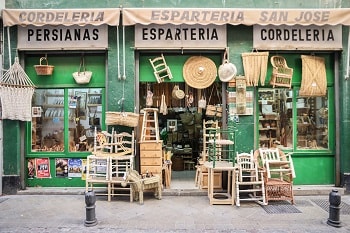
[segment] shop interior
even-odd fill
[[[36,89],[33,99],[33,107],[32,130],[32,151],[40,152],[51,151],[63,152],[68,145],[70,152],[83,151],[92,151],[94,139],[94,127],[101,128],[102,110],[102,88],[87,88],[83,89],[79,89],[67,89],[67,96],[65,99],[65,89]],[[64,128],[68,129],[69,140],[67,145],[63,137],[67,135]],[[65,114],[68,114],[68,127],[65,127]],[[64,110],[68,104],[68,110]]]
[[[327,97],[305,97],[299,96],[299,92],[293,92],[293,90],[284,88],[266,88],[258,90],[259,96],[259,147],[279,147],[283,149],[293,149],[293,122],[296,122],[297,138],[296,147],[300,149],[328,149],[328,116]],[[294,102],[296,112],[293,114],[293,104]],[[295,93],[295,98],[293,98],[293,93]],[[294,117],[297,120],[293,121]]]
[[[206,112],[206,108],[200,108],[201,102],[205,104],[221,106],[221,89],[222,87],[220,82],[215,82],[209,87],[202,89],[198,89],[190,87],[184,82],[168,82],[156,83],[140,83],[140,109],[147,107],[152,107],[160,109],[158,116],[160,136],[160,138],[165,146],[165,151],[172,151],[172,170],[171,187],[176,189],[187,188],[195,188],[195,171],[197,162],[200,157],[203,150],[203,121],[213,120],[218,121],[221,125],[221,116],[208,114]],[[176,96],[175,90],[179,89],[183,93]],[[151,92],[152,102],[147,104]],[[166,109],[164,112],[164,100],[166,104]]]

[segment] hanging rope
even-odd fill
[[[120,47],[119,42],[120,44],[119,35],[119,26],[117,26],[117,58],[118,74],[118,80],[121,80],[120,63]]]
[[[10,37],[10,31],[9,27],[7,27],[7,31],[8,45],[8,52],[9,56],[8,54],[9,58],[9,67],[11,67],[12,63],[11,52]]]
[[[123,39],[122,37],[123,41],[123,78],[122,76],[123,80],[126,80],[126,70],[125,65],[126,67],[125,56],[125,27],[123,24]]]

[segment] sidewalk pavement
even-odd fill
[[[210,205],[207,196],[192,193],[188,195],[170,195],[165,191],[162,200],[155,199],[152,195],[145,195],[143,206],[136,202],[129,203],[129,197],[115,197],[109,203],[106,196],[97,196],[95,211],[97,222],[96,226],[87,227],[83,224],[86,219],[85,197],[81,189],[74,194],[67,189],[61,189],[61,193],[45,193],[42,188],[40,196],[32,190],[25,193],[20,191],[19,195],[0,196],[0,232],[14,232],[18,233],[33,232],[94,232],[98,233],[103,232],[207,232],[239,232],[243,233],[304,232],[326,233],[331,232],[350,232],[350,195],[341,195],[340,223],[341,227],[334,227],[327,224],[329,216],[329,195],[312,195],[304,196],[296,195],[294,205],[284,202],[270,202],[268,206],[263,207],[253,202],[243,202],[240,207],[229,205]]]

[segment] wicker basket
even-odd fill
[[[139,119],[139,114],[134,113],[130,112],[106,112],[106,117],[105,121],[106,125],[121,125],[131,127],[135,127],[138,125]]]
[[[90,81],[92,76],[92,72],[90,71],[84,71],[80,72],[81,71],[72,73],[72,75],[74,79],[77,84],[88,84]]]
[[[222,117],[222,106],[214,105],[207,105],[206,110],[206,116],[209,116]]]
[[[34,65],[34,67],[36,71],[37,75],[52,75],[54,67],[55,66],[49,65],[48,66],[48,62],[46,57],[41,57],[40,60],[40,65]],[[46,61],[46,65],[42,65],[43,60],[44,61]]]

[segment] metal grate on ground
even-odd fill
[[[270,201],[268,205],[261,207],[269,214],[282,214],[299,213],[303,213],[293,205],[286,201]]]
[[[311,201],[313,201],[313,202],[327,212],[329,212],[329,204],[330,206],[328,199],[316,199]],[[350,205],[344,202],[341,202],[340,205],[340,214],[343,215],[350,215]]]

